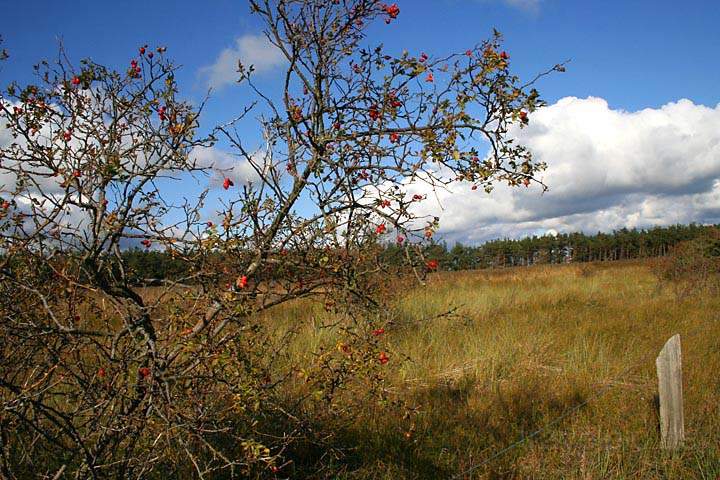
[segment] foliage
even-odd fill
[[[674,286],[679,298],[692,293],[700,293],[708,289],[716,294],[720,285],[720,231],[713,228],[707,230],[704,234],[694,239],[682,242],[674,246],[670,251],[667,257],[658,262],[655,269],[656,273],[660,279]]]
[[[389,317],[383,293],[398,287],[394,274],[413,271],[420,280],[439,265],[423,256],[423,246],[439,227],[437,218],[418,218],[411,208],[425,198],[405,191],[415,181],[436,189],[463,180],[489,191],[496,182],[527,186],[544,167],[508,133],[529,123],[529,113],[543,104],[536,89],[513,74],[499,34],[465,52],[438,58],[406,52],[396,56],[362,45],[367,26],[379,19],[392,24],[400,8],[370,0],[250,0],[251,11],[263,21],[267,38],[286,58],[283,91],[265,93],[255,81],[252,66],[239,65],[238,78],[258,98],[232,121],[199,136],[202,107],[181,100],[166,49],[143,46],[120,72],[85,59],[76,67],[61,51],[57,62],[37,65],[38,84],[10,84],[0,99],[0,114],[13,140],[0,151],[0,223],[0,294],[0,391],[2,404],[0,470],[4,477],[53,476],[62,471],[79,478],[142,478],[166,476],[270,477],[284,468],[290,455],[310,446],[330,448],[329,437],[365,403],[389,403],[382,377],[399,358],[381,342]],[[337,315],[333,327],[342,337],[316,344],[314,354],[299,366],[287,363],[290,332],[278,338],[262,312],[301,298],[312,298]],[[174,180],[206,182],[209,166],[197,163],[193,151],[223,143],[257,172],[255,181],[238,186],[226,176],[219,226],[202,217],[210,188],[193,199],[174,201],[166,189]],[[266,143],[261,149],[250,148],[235,127],[253,110]],[[381,260],[382,245],[391,233],[402,244],[407,264],[391,268]],[[134,244],[167,252],[171,259],[156,271],[157,253],[141,257],[122,248]],[[139,288],[139,264],[160,286],[155,289]]]

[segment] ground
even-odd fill
[[[400,316],[387,329],[382,342],[391,356],[386,368],[389,391],[418,409],[409,418],[382,407],[368,406],[340,436],[350,453],[342,461],[342,478],[383,478],[388,479],[457,478],[720,478],[720,328],[718,295],[707,291],[684,291],[680,285],[664,283],[654,274],[654,261],[531,267],[504,270],[439,273],[430,277],[427,287],[418,287],[394,300]],[[673,456],[659,448],[659,437],[655,359],[666,340],[678,332],[682,338],[687,446]],[[333,332],[316,328],[323,309],[289,305],[269,313],[280,326],[304,320],[307,326],[297,337],[291,351],[300,365],[315,347]],[[454,315],[434,319],[435,315],[457,307]],[[518,440],[532,434],[531,438],[503,452]]]

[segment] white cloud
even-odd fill
[[[239,76],[237,72],[239,60],[246,67],[253,65],[256,73],[261,74],[272,70],[280,66],[285,62],[285,58],[281,51],[270,43],[264,35],[246,34],[236,39],[236,44],[221,51],[215,62],[211,65],[201,68],[200,73],[205,78],[209,87],[219,89],[233,83],[238,80]]]
[[[256,171],[246,159],[231,154],[213,147],[195,147],[190,156],[196,161],[198,166],[211,168],[213,173],[211,180],[212,184],[217,187],[222,185],[224,178],[230,178],[235,184],[239,185],[257,181],[259,177]],[[262,165],[263,157],[263,153],[259,151],[252,155],[253,161],[258,165]]]
[[[438,192],[441,208],[429,199],[423,211],[441,216],[441,235],[448,239],[475,242],[496,237],[532,234],[553,229],[562,232],[581,230],[591,232],[620,228],[692,222],[720,222],[720,105],[712,109],[683,99],[658,108],[631,112],[611,109],[605,100],[592,97],[584,99],[567,97],[532,114],[530,125],[517,135],[533,152],[537,160],[547,162],[548,170],[542,175],[551,190],[541,196],[538,188],[512,188],[500,186],[489,196],[479,191],[471,191],[469,186],[453,186],[454,192]]]

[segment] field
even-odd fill
[[[389,479],[456,478],[720,478],[720,298],[705,291],[679,295],[679,286],[659,282],[649,262],[606,263],[435,274],[427,284],[395,299],[400,318],[382,338],[392,357],[385,367],[389,391],[418,408],[410,419],[379,406],[367,406],[335,441],[347,447],[347,456],[339,460],[343,478],[382,478]],[[677,332],[683,339],[686,446],[675,455],[664,454],[659,445],[655,359],[666,340]],[[300,321],[304,326],[291,347],[293,362],[304,363],[315,345],[332,340],[333,330],[315,328],[323,308],[289,304],[266,314],[279,324],[278,333]],[[503,452],[505,448],[532,433],[532,437]],[[454,315],[433,318],[455,307]]]

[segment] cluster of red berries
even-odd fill
[[[374,106],[371,106],[368,112],[370,117],[373,121],[376,121],[379,117],[380,119],[380,113],[377,106],[373,105]]]
[[[395,91],[391,91],[388,95],[388,99],[389,105],[393,108],[398,108],[402,106],[402,102],[397,98],[397,94]]]
[[[437,260],[429,260],[426,264],[428,270],[433,271],[438,269],[439,264]]]
[[[131,78],[140,78],[141,76],[141,68],[138,63],[137,60],[133,59],[130,63],[130,68],[128,72]]]
[[[139,53],[141,56],[146,54],[146,50],[148,47],[147,45],[143,45],[145,46],[139,48]],[[150,52],[147,52],[147,56],[150,60],[151,59],[154,57],[154,54],[151,50]],[[158,48],[158,52],[161,53],[161,48]]]
[[[231,187],[234,186],[234,182],[231,179],[226,177],[223,182],[223,187],[226,191],[227,190]]]
[[[166,108],[165,106],[161,106],[158,110],[158,115],[161,121],[165,121],[167,117],[166,116]]]
[[[388,17],[385,21],[388,25],[391,21],[397,18],[400,12],[400,10],[396,3],[390,5],[385,5],[384,3],[381,7]]]
[[[379,225],[376,228],[376,233],[377,235],[381,235],[385,233],[386,229],[386,225],[384,223]]]
[[[149,239],[145,239],[140,242],[144,247],[149,249],[152,245],[152,243]]]

